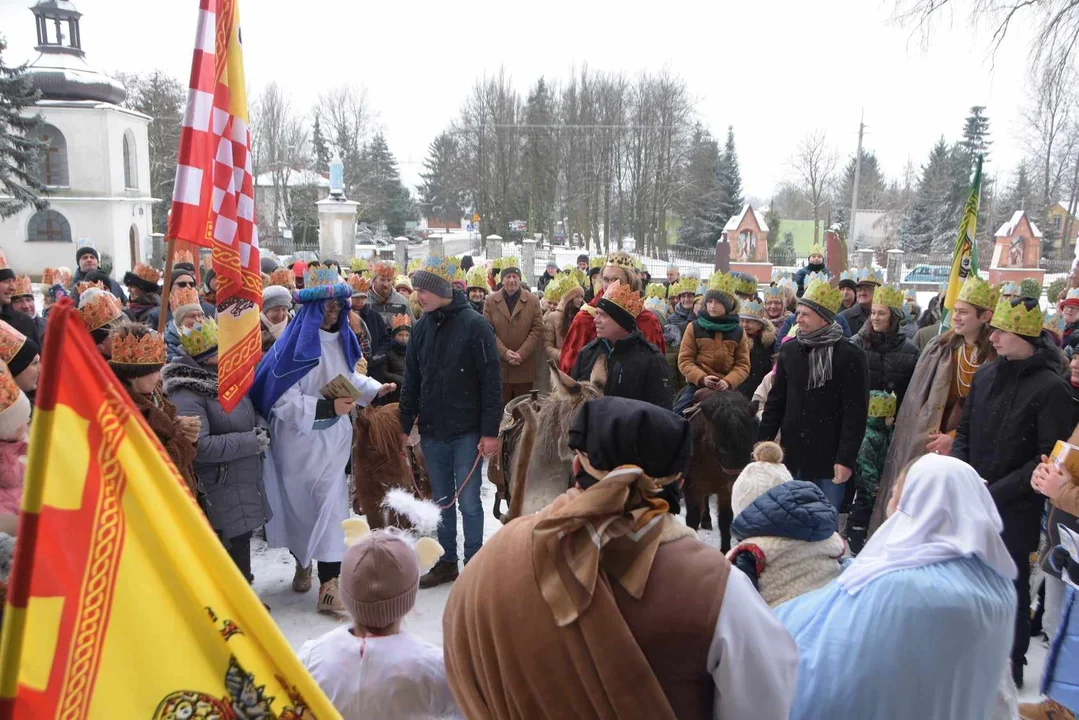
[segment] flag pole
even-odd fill
[[[171,290],[172,278],[173,259],[175,243],[175,238],[170,236],[166,240],[166,253],[165,272],[159,312],[157,332],[161,335],[164,333],[167,321],[168,307],[168,301]]]

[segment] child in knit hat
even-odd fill
[[[728,552],[728,559],[751,579],[765,601],[772,607],[823,586],[839,575],[845,548],[842,538],[835,532],[837,511],[813,482],[793,480],[783,461],[783,450],[775,442],[761,442],[754,449],[753,462],[745,467],[733,486],[731,503],[734,516],[730,532],[739,543]]]
[[[341,566],[340,585],[341,599],[353,620],[352,626],[339,628],[304,644],[299,657],[345,720],[443,717],[456,715],[456,706],[446,680],[442,650],[401,629],[402,620],[414,607],[421,569],[415,551],[406,540],[392,531],[377,530],[364,536],[346,551]]]

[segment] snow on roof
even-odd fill
[[[762,214],[747,204],[738,215],[731,218],[724,227],[724,231],[730,232],[736,230],[741,224],[747,212],[752,210],[757,224],[762,232],[768,232],[769,229]]]
[[[1015,233],[1020,221],[1024,217],[1025,212],[1021,210],[1015,212],[1009,221],[1003,224],[999,230],[995,234],[996,237],[1009,237]],[[1033,221],[1028,219],[1032,233],[1035,238],[1039,238],[1043,237],[1041,232],[1037,227]]]
[[[311,185],[316,185],[320,187],[329,187],[329,180],[313,170],[304,169],[302,170],[291,170],[288,175],[285,181],[287,187],[299,187]],[[255,177],[255,185],[259,187],[274,187],[273,172],[265,172]]]

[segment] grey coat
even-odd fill
[[[218,381],[217,374],[200,366],[189,356],[185,354],[165,367],[163,373],[165,395],[176,406],[178,415],[199,417],[201,421],[194,468],[200,487],[205,494],[204,509],[213,528],[225,540],[239,536],[264,525],[272,515],[265,493],[258,443],[254,431],[257,421],[257,413],[249,397],[245,396],[231,413],[226,414],[217,399]]]

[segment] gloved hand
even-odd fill
[[[270,437],[268,431],[262,427],[256,427],[253,432],[254,432],[259,448],[259,452],[262,453],[266,451],[270,445]]]

